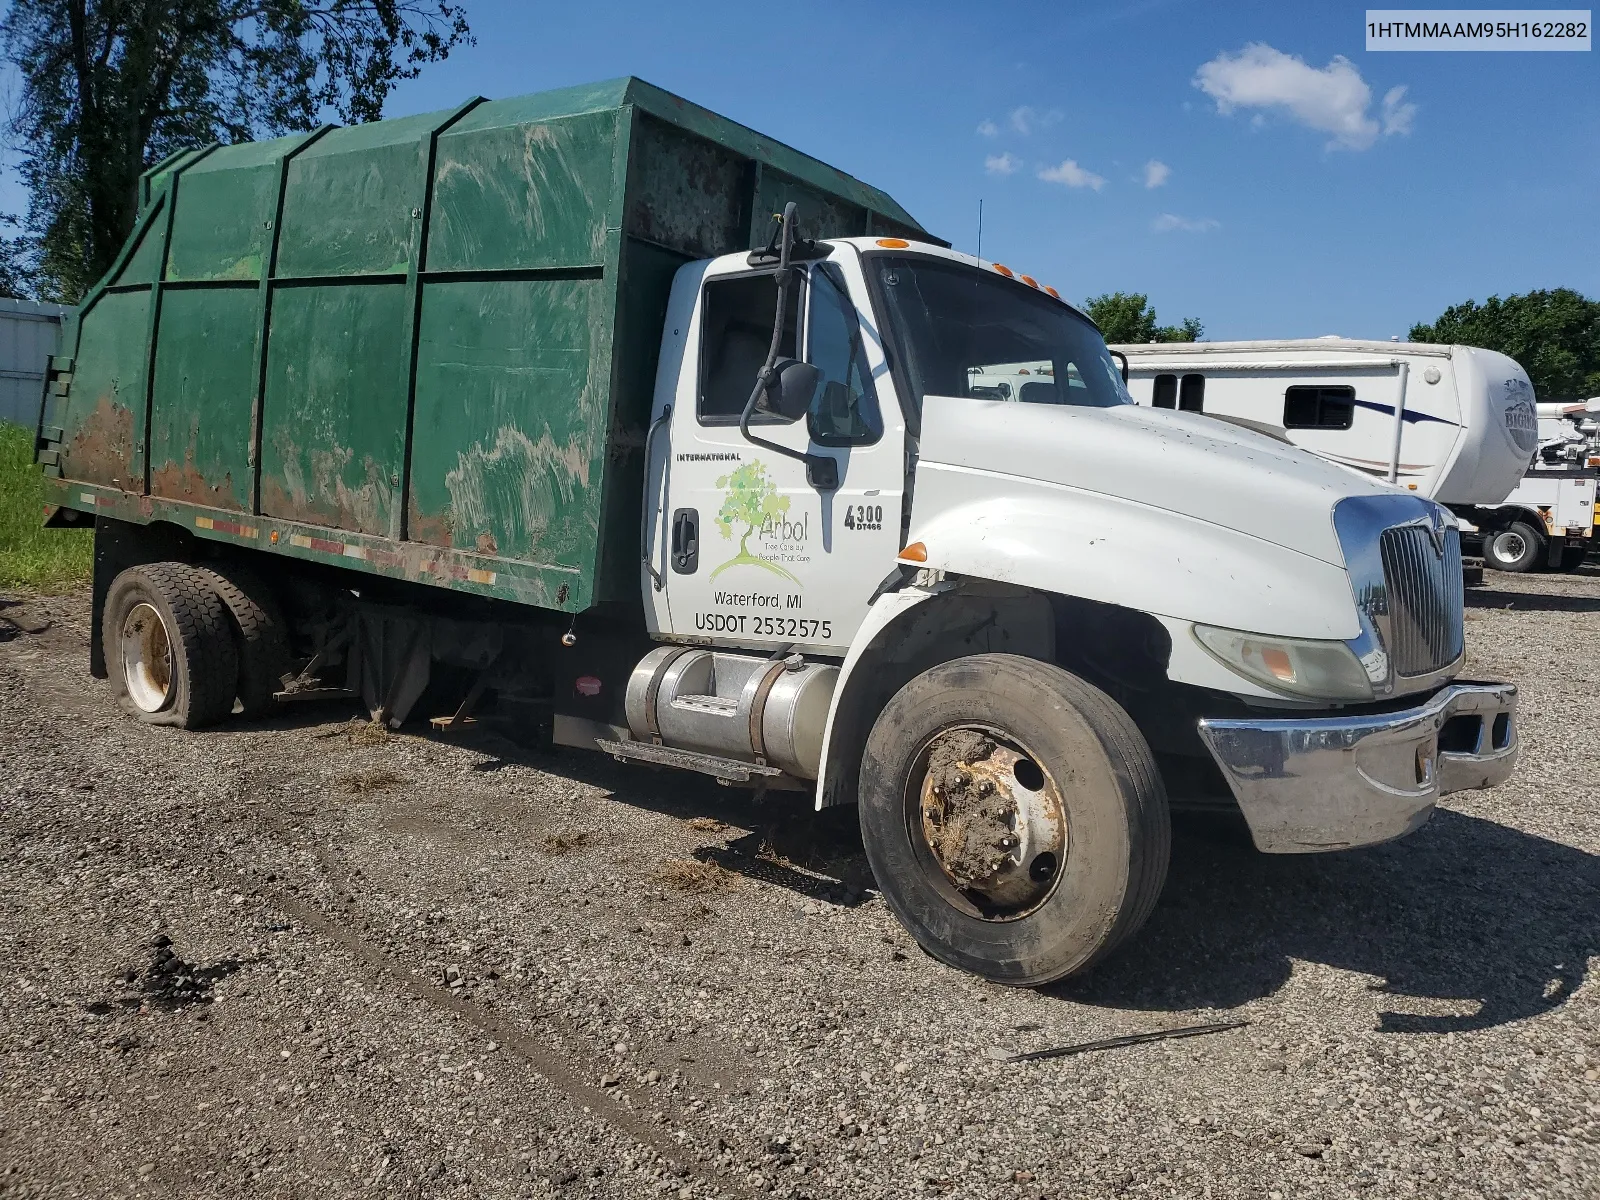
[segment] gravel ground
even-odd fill
[[[1501,577],[1469,595],[1470,672],[1522,685],[1523,765],[1505,788],[1453,797],[1420,834],[1384,848],[1309,858],[1265,858],[1214,825],[1180,828],[1169,885],[1142,936],[1090,978],[1038,992],[1006,991],[942,967],[920,953],[875,896],[851,821],[817,821],[791,799],[750,804],[739,792],[571,752],[533,758],[496,743],[361,736],[338,708],[304,709],[271,724],[190,735],[125,720],[86,669],[87,606],[81,598],[32,602],[0,657],[0,1196],[864,1197],[1600,1196],[1600,876],[1594,630],[1600,619],[1600,570],[1573,577]],[[1001,1054],[1194,1023],[1233,1020],[1245,1029],[1054,1060],[1003,1064]]]

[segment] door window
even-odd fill
[[[842,275],[833,264],[823,264],[812,270],[811,305],[806,329],[807,361],[819,368],[823,376],[807,420],[812,440],[821,445],[870,444],[882,435],[882,418],[865,355],[855,308],[848,295]]]
[[[768,272],[713,280],[705,285],[702,304],[701,369],[697,413],[701,425],[736,425],[749,399],[769,350],[776,313],[777,290],[773,273]],[[793,272],[785,316],[785,328],[779,344],[779,358],[795,358],[801,298],[801,271]],[[753,415],[752,424],[769,423],[780,418],[759,412]]]

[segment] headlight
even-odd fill
[[[1272,690],[1301,698],[1364,701],[1373,699],[1372,684],[1356,655],[1345,642],[1271,637],[1196,624],[1193,631],[1201,646],[1227,667]]]

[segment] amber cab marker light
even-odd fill
[[[1023,275],[1018,278],[1023,282],[1032,288],[1037,289],[1039,286],[1037,282],[1031,277],[1027,275]]]
[[[993,263],[993,269],[1008,278],[1014,278],[1014,272],[1003,264]]]
[[[1047,285],[1043,290],[1052,297],[1057,299],[1061,299],[1059,292],[1055,288]]]
[[[896,238],[883,238],[876,241],[876,246],[887,249],[900,249],[907,248],[911,245],[907,240]]]
[[[900,552],[899,557],[902,561],[922,563],[927,561],[927,553],[925,545],[921,542],[914,542],[907,546]]]

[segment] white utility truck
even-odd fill
[[[1545,568],[1574,571],[1583,564],[1595,543],[1597,484],[1600,480],[1600,401],[1600,397],[1574,403],[1538,403],[1538,449],[1524,477],[1500,505],[1486,506],[1469,516],[1482,533],[1483,551],[1487,565],[1503,571],[1522,572]]]
[[[1465,680],[1459,534],[1445,509],[1267,436],[1192,413],[1137,407],[1094,324],[1035,280],[932,243],[886,196],[673,97],[628,80],[606,92],[482,105],[391,136],[434,181],[401,233],[428,256],[378,281],[327,282],[365,244],[343,230],[393,216],[367,184],[375,132],[335,131],[277,174],[281,220],[240,224],[269,270],[314,278],[269,311],[253,285],[232,311],[260,369],[166,370],[206,341],[188,334],[213,314],[188,273],[149,321],[114,288],[80,309],[65,358],[54,361],[39,436],[54,524],[96,523],[95,648],[129,712],[143,720],[193,726],[342,687],[394,726],[426,695],[443,728],[505,716],[555,742],[742,785],[811,792],[818,807],[858,803],[864,848],[887,905],[934,957],[1009,985],[1038,985],[1084,970],[1134,933],[1153,909],[1168,867],[1171,806],[1237,807],[1263,852],[1302,853],[1371,845],[1417,830],[1443,794],[1505,781],[1519,752],[1513,685]],[[783,187],[810,197],[818,238],[800,241],[792,199],[770,246],[749,251],[753,205]],[[115,354],[159,345],[127,422]],[[162,437],[203,434],[186,471],[145,454],[144,420]],[[246,171],[289,146],[222,149],[193,169]],[[231,477],[213,463],[233,416],[252,447]],[[181,174],[171,253],[208,254],[220,234],[189,242]],[[581,168],[617,197],[585,208],[563,181]],[[620,129],[635,141],[599,156],[571,148]],[[133,255],[120,260],[160,283],[161,254]],[[758,169],[723,169],[732,146]]]

